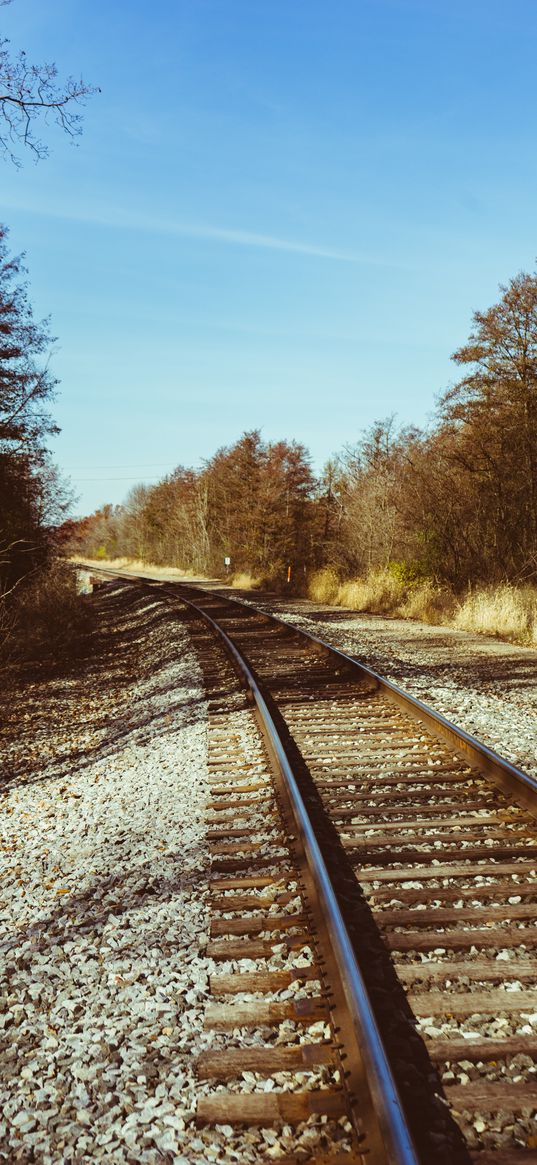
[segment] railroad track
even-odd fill
[[[235,1050],[224,1047],[199,1065],[201,1075],[212,1072],[217,1091],[200,1104],[199,1118],[238,1120],[303,1120],[311,1102],[327,1125],[326,1145],[340,1139],[345,1160],[477,1162],[481,1165],[529,1165],[536,1162],[537,977],[535,903],[537,891],[536,782],[349,657],[249,606],[197,588],[159,583],[158,589],[174,601],[189,601],[193,630],[204,612],[204,635],[214,636],[200,653],[210,697],[210,762],[214,783],[210,828],[213,862],[211,953],[234,968],[215,989],[229,988],[228,1001],[209,1013],[219,1024],[241,1022],[242,1035]],[[275,969],[273,958],[289,950],[306,951],[318,977],[316,998],[309,976],[294,982],[306,1009],[317,1006],[328,1037],[312,1051],[311,1076],[301,1100],[286,1101],[278,1115],[253,1100],[251,1113],[221,1083],[239,1068],[249,1046],[247,1018],[286,1025],[290,1014],[273,1002],[290,991],[294,968]],[[233,646],[251,665],[250,692],[256,690],[282,742],[275,748],[258,708],[257,715],[276,782],[270,794],[266,782],[241,778],[261,761],[245,755],[230,712],[221,706],[223,665],[211,663],[224,648],[233,655]],[[364,993],[350,1017],[345,988],[349,969],[335,952],[303,831],[286,789],[289,777],[277,769],[287,763],[317,846]],[[257,1079],[274,1079],[275,1064],[297,1067],[301,1049],[293,1026],[288,1051],[270,1043],[250,1061]],[[267,969],[246,983],[238,958],[267,959]],[[250,1011],[237,1011],[237,992],[251,991]],[[381,1049],[367,1043],[380,1030]]]
[[[197,1077],[214,1085],[197,1103],[198,1124],[287,1126],[306,1131],[303,1153],[277,1156],[278,1161],[383,1162],[391,1160],[411,1165],[416,1159],[387,1063],[382,1063],[382,1046],[374,1047],[375,1032],[370,1033],[382,1097],[379,1112],[363,1080],[368,1071],[355,1035],[372,1022],[362,983],[352,984],[351,1001],[361,1014],[351,1016],[342,980],[359,974],[351,951],[334,951],[326,920],[345,931],[336,903],[314,885],[314,877],[323,875],[322,858],[305,852],[317,839],[308,836],[308,818],[258,690],[235,656],[235,670],[221,638],[191,610],[190,633],[202,667],[208,698],[208,758],[211,801],[207,811],[208,840],[211,854],[210,935],[207,953],[220,970],[210,980],[211,999],[204,1022],[216,1041],[197,1061]],[[245,1074],[255,1074],[256,1087],[248,1094],[239,1083]],[[276,1081],[274,1089],[264,1091],[266,1081]]]

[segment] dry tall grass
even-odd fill
[[[338,593],[340,586],[340,580],[334,568],[327,566],[315,572],[310,578],[308,582],[308,596],[312,601],[336,605]]]
[[[406,596],[407,588],[400,580],[387,570],[383,569],[378,569],[369,572],[367,576],[343,583],[339,588],[337,596],[337,604],[354,610],[387,615],[399,613]]]
[[[207,576],[193,571],[175,567],[158,565],[147,561],[120,557],[112,559],[101,559],[81,558],[74,556],[69,560],[74,563],[80,562],[91,568],[126,570],[132,573],[148,573],[155,577],[198,579],[208,581]]]
[[[411,619],[499,637],[526,644],[537,643],[537,587],[517,587],[507,584],[478,588],[472,591],[461,601],[449,588],[436,585],[430,579],[407,582],[388,569],[375,569],[362,577],[340,582],[333,568],[324,568],[311,577],[308,587],[308,597],[312,600],[360,612]]]
[[[424,580],[408,588],[407,592],[398,612],[402,617],[416,620],[432,624],[450,624],[457,607],[456,597],[448,588],[438,586],[430,580]]]
[[[314,601],[348,608],[352,610],[383,614],[392,614],[399,612],[401,605],[404,601],[408,588],[387,569],[378,569],[371,571],[365,576],[341,582],[333,567],[325,567],[313,574],[308,583],[308,597]]]
[[[529,644],[537,642],[537,588],[529,586],[518,587],[508,584],[502,584],[492,587],[484,587],[471,591],[462,602],[455,614],[453,624],[458,628],[495,636]]]
[[[259,589],[261,585],[261,579],[248,572],[237,572],[231,576],[231,585],[234,589],[249,590]]]

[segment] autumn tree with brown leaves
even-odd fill
[[[447,454],[458,490],[467,500],[468,510],[479,512],[482,546],[478,561],[468,564],[472,573],[487,575],[492,567],[499,576],[528,576],[535,571],[537,548],[537,274],[520,273],[502,288],[501,300],[487,311],[475,313],[473,328],[467,343],[456,351],[453,360],[467,372],[444,396],[441,403],[441,423],[447,444],[452,444]]]

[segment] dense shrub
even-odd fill
[[[4,663],[16,660],[26,660],[48,658],[56,659],[77,654],[82,649],[90,627],[90,614],[88,602],[77,591],[76,572],[54,560],[48,567],[38,570],[20,587],[11,603],[0,605],[0,660]]]

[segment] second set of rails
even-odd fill
[[[234,969],[211,986],[217,998],[207,1022],[244,1033],[235,1049],[215,1048],[198,1067],[202,1078],[215,1080],[215,1094],[201,1099],[197,1119],[243,1123],[301,1122],[313,1111],[335,1125],[342,1151],[325,1159],[406,1162],[475,1162],[481,1165],[529,1165],[537,1160],[537,1136],[532,1120],[537,1108],[537,974],[535,908],[537,892],[537,783],[355,660],[283,622],[212,590],[145,581],[172,602],[186,603],[194,628],[203,619],[205,642],[200,657],[204,673],[211,674],[211,652],[226,651],[255,705],[258,696],[275,733],[271,736],[256,704],[257,726],[272,774],[287,764],[305,815],[302,821],[277,775],[272,789],[255,776],[261,758],[249,755],[235,711],[227,707],[218,686],[229,664],[213,666],[213,695],[209,679],[211,802],[207,819],[213,866],[210,954]],[[348,965],[332,952],[334,922],[307,860],[308,828],[319,854],[352,962],[354,958],[367,1004],[352,1035],[346,1029]],[[222,1082],[240,1076],[245,1064],[257,1080],[294,1069],[309,1071],[312,1078],[300,1092],[286,1087],[245,1097]],[[262,1022],[273,1032],[301,1017],[305,1023],[320,1023],[325,1039],[311,1043],[271,1036],[263,1049],[247,1036],[249,1028]],[[308,1158],[302,1151],[288,1160],[325,1160],[319,1147]]]

